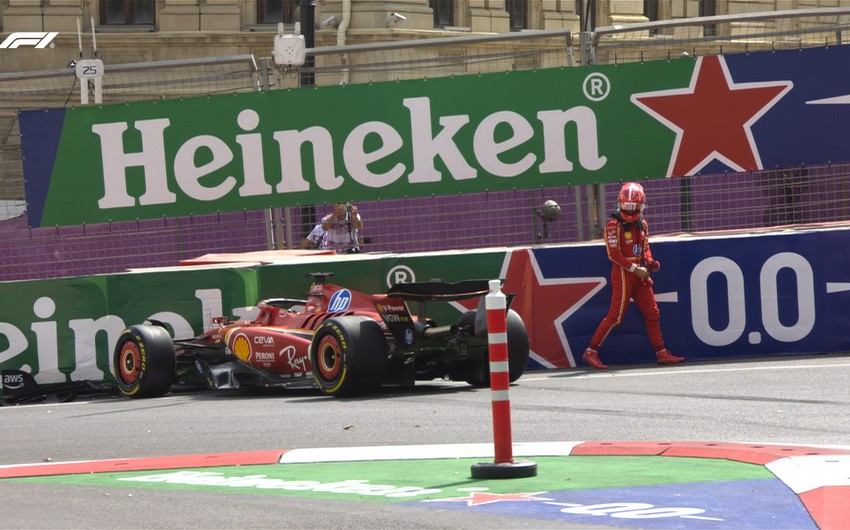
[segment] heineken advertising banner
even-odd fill
[[[178,338],[191,337],[212,325],[211,319],[216,316],[247,314],[246,307],[257,303],[257,290],[254,269],[218,268],[197,269],[186,267],[178,270],[120,274],[80,278],[0,283],[0,298],[5,302],[0,308],[0,369],[22,370],[33,374],[37,383],[47,384],[86,380],[97,381],[112,380],[110,366],[112,350],[120,334],[126,327],[152,318],[164,322]]]
[[[215,316],[226,315],[251,318],[257,299],[271,297],[304,298],[310,282],[309,272],[335,272],[329,281],[368,293],[383,292],[392,284],[434,280],[504,279],[503,291],[514,295],[511,307],[519,313],[529,330],[532,369],[580,366],[580,356],[609,307],[611,265],[601,242],[590,244],[406,255],[363,255],[312,259],[310,263],[274,264],[245,268],[210,267],[155,271],[59,280],[0,283],[0,368],[30,371],[40,384],[85,380],[111,381],[110,360],[115,341],[124,327],[152,318],[165,322],[174,335],[181,339],[209,328]],[[653,254],[663,265],[653,276],[665,341],[673,353],[694,361],[743,356],[850,352],[850,271],[834,265],[850,262],[850,228],[803,232],[786,232],[751,236],[660,239],[653,243]],[[621,325],[612,332],[599,352],[604,362],[615,366],[655,362],[640,313],[632,304]],[[462,313],[477,307],[475,300],[428,304],[427,315],[440,325],[453,324]]]
[[[26,371],[34,375],[39,384],[85,380],[102,380],[109,371],[107,351],[118,335],[106,331],[122,326],[109,311],[106,299],[107,276],[98,277],[0,283],[0,299],[4,300],[0,308],[0,369],[13,369]]]
[[[35,227],[153,218],[313,203],[319,200],[367,200],[607,182],[842,161],[850,159],[850,76],[844,75],[850,56],[848,45],[825,48],[704,57],[618,65],[567,68],[357,85],[20,112],[20,119],[29,225]]]

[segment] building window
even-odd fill
[[[699,0],[699,17],[708,17],[717,15],[716,0]],[[716,24],[708,24],[704,26],[704,37],[717,36],[717,28]]]
[[[100,14],[101,24],[106,25],[153,25],[155,21],[155,0],[101,0],[100,5]]]
[[[596,26],[596,17],[595,6],[591,0],[576,0],[575,5],[575,9],[580,19],[580,25],[581,31],[592,31]]]
[[[505,5],[509,15],[510,31],[517,31],[527,28],[527,0],[505,0]]]
[[[293,24],[296,20],[296,10],[299,0],[257,0],[257,24],[272,24],[282,23]]]
[[[454,25],[454,6],[455,0],[429,0],[430,7],[432,8],[433,12],[434,27],[445,27]]]
[[[659,11],[658,0],[644,0],[643,14],[649,22],[651,22],[659,20],[659,16],[658,11]],[[650,29],[649,32],[650,35],[657,35],[658,31],[657,29]]]
[[[646,18],[650,21],[655,21],[659,20],[658,10],[659,12],[658,0],[644,0],[644,4],[643,13]]]

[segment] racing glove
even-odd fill
[[[653,272],[654,272],[658,271],[661,267],[660,261],[652,260],[647,263],[646,267],[648,271]]]

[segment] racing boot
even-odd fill
[[[684,357],[679,357],[672,355],[666,348],[656,353],[657,359],[657,364],[662,365],[669,365],[681,363],[685,360]]]
[[[599,369],[606,369],[609,367],[601,362],[598,356],[598,352],[597,352],[589,348],[583,353],[582,357],[585,363],[594,368]]]

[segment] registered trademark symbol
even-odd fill
[[[54,49],[55,47],[55,43],[51,42],[49,45],[49,48]]]
[[[410,267],[403,265],[396,265],[387,273],[386,280],[386,284],[388,288],[398,284],[411,283],[416,281],[415,273]]]
[[[609,79],[603,73],[590,73],[585,79],[582,86],[584,94],[590,101],[602,101],[609,95],[611,87]]]

